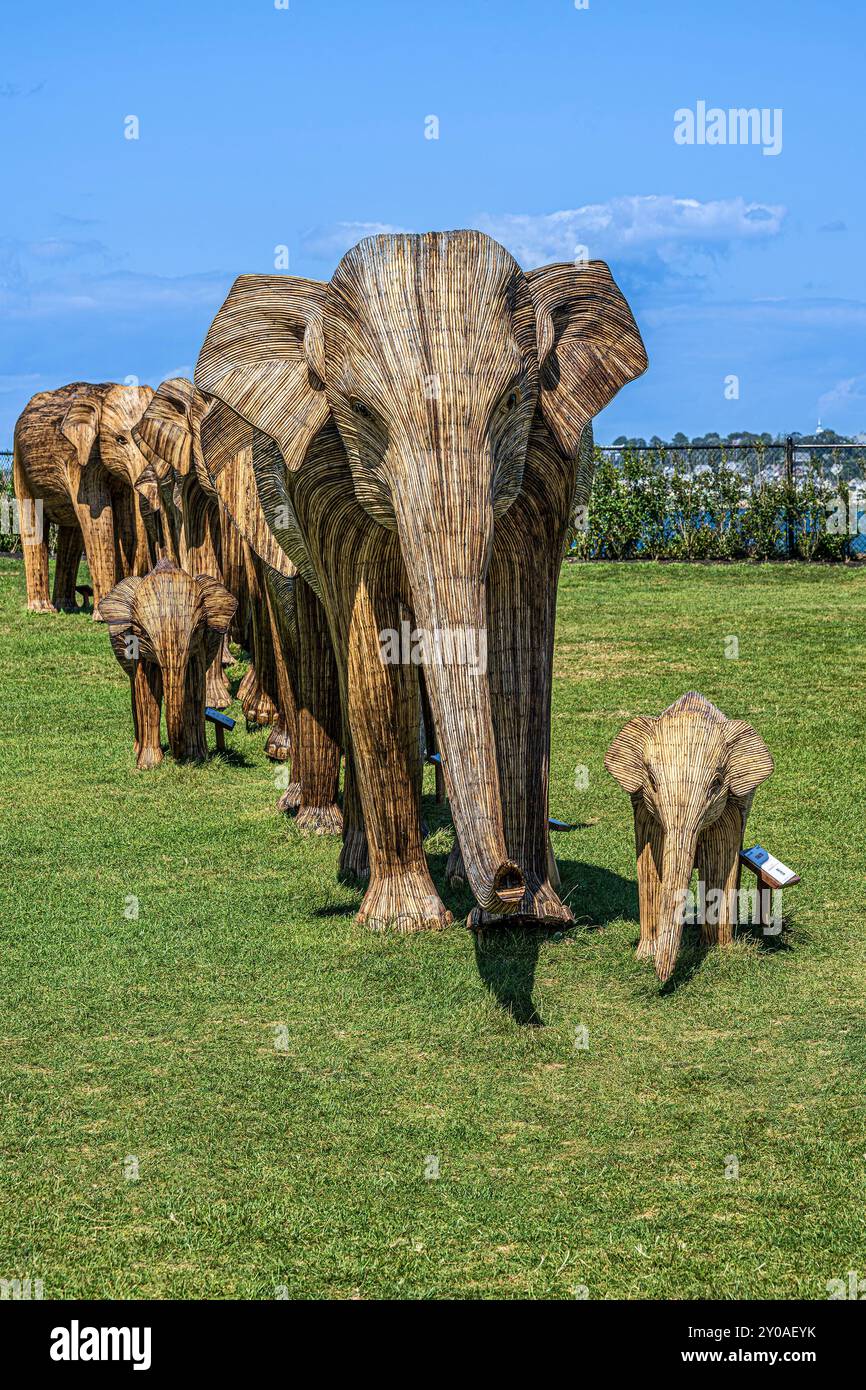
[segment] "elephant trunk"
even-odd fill
[[[203,761],[207,754],[204,720],[204,696],[203,681],[196,680],[195,657],[187,658],[182,661],[178,660],[163,669],[164,699],[168,740],[172,754],[177,761]],[[201,684],[200,699],[196,694],[196,688]]]
[[[401,525],[401,539],[412,590],[416,633],[420,634],[424,672],[451,809],[469,884],[480,908],[495,915],[514,914],[524,896],[525,884],[521,868],[509,858],[506,848],[487,669],[484,567],[480,558],[474,575],[464,547],[463,554],[439,537],[434,552],[422,533],[408,540]],[[459,555],[461,574],[447,569]]]
[[[662,876],[662,895],[655,944],[655,966],[659,980],[663,983],[669,979],[675,968],[682,937],[687,897],[695,861],[697,842],[697,831],[674,829],[666,832]]]

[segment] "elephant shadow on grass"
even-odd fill
[[[576,920],[573,925],[494,927],[473,932],[476,967],[480,978],[503,1010],[522,1026],[541,1027],[545,1024],[533,1000],[535,977],[540,947],[544,941],[557,940],[576,930],[593,931],[613,920],[637,916],[637,891],[635,883],[599,866],[579,861],[557,858],[562,883],[561,898],[574,908]],[[428,862],[438,890],[457,922],[466,917],[475,904],[471,894],[466,888],[454,890],[445,882],[446,853],[428,852]],[[579,903],[573,904],[574,894],[579,894]]]

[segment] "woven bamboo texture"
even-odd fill
[[[145,573],[151,561],[144,520],[134,487],[146,462],[134,441],[133,431],[153,396],[152,388],[78,382],[33,396],[16,423],[13,452],[13,483],[19,511],[28,608],[33,611],[74,610],[77,572],[82,553],[86,554],[94,591],[94,619],[99,601],[122,576]],[[53,595],[49,597],[48,558],[48,522],[59,526]],[[35,504],[42,506],[41,525]]]

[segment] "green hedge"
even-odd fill
[[[615,457],[597,448],[595,474],[588,508],[578,527],[568,554],[581,559],[629,559],[638,558],[696,560],[770,559],[786,556],[789,526],[793,557],[808,560],[844,560],[857,551],[856,542],[864,540],[837,531],[840,502],[847,519],[849,496],[848,484],[824,478],[818,469],[809,467],[794,485],[757,475],[751,482],[722,461],[694,468],[676,461],[670,465],[665,455],[651,451],[623,451]]]

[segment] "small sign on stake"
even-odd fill
[[[740,863],[750,868],[756,874],[757,880],[760,922],[765,935],[778,935],[781,931],[781,911],[775,925],[773,919],[774,908],[767,909],[767,905],[772,902],[776,891],[800,882],[800,876],[758,844],[748,849],[740,851]]]
[[[801,877],[758,844],[740,852],[740,860],[749,867],[771,887],[778,888],[790,886],[800,881]]]

